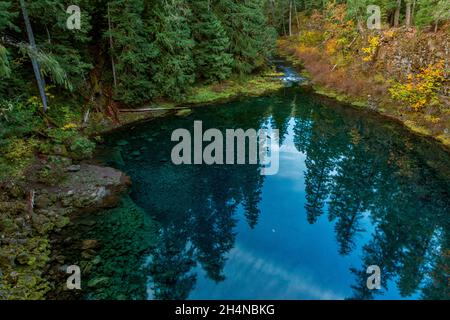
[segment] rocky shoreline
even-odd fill
[[[115,207],[131,184],[130,178],[116,169],[87,164],[72,165],[69,161],[65,169],[65,175],[61,183],[56,186],[50,186],[34,181],[29,181],[27,186],[11,184],[1,185],[0,208],[3,217],[0,223],[0,268],[1,272],[0,299],[42,299],[50,289],[50,285],[44,276],[45,269],[52,259],[62,259],[52,256],[52,237],[68,225],[75,216],[84,214],[101,209]]]

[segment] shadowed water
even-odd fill
[[[323,101],[298,89],[291,89],[272,96],[195,109],[190,116],[162,118],[116,132],[106,138],[107,164],[125,171],[134,180],[130,197],[141,209],[134,208],[131,222],[103,224],[105,217],[110,221],[115,218],[110,213],[96,214],[94,227],[84,223],[74,227],[81,239],[99,239],[101,246],[96,253],[97,262],[86,275],[90,281],[103,277],[103,286],[94,282],[83,290],[83,298],[160,299],[393,299],[449,298],[448,278],[450,229],[450,156],[433,144],[411,135],[396,124],[367,113]],[[194,120],[202,120],[204,129],[255,128],[271,127],[280,130],[280,172],[274,176],[260,176],[258,165],[211,166],[203,165],[174,166],[170,161],[171,150],[176,143],[170,141],[172,130],[179,128],[193,129]],[[378,265],[381,269],[382,290],[368,290],[366,268],[370,265]],[[113,214],[126,217],[130,216],[128,199],[121,210],[117,209]],[[135,223],[140,219],[149,219],[154,225],[149,229],[145,223]]]

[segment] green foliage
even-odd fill
[[[32,131],[33,129],[31,125],[21,122],[21,119],[30,119],[26,113],[19,111],[14,118],[11,115],[7,116],[10,122],[6,122],[5,118],[0,119],[0,181],[2,181],[9,177],[20,177],[27,166],[31,164],[33,160],[34,150],[37,144],[36,140],[32,139],[25,139],[22,135],[26,134]],[[7,111],[4,115],[9,113]]]
[[[22,245],[18,242],[2,245],[0,248],[0,257],[19,257],[23,263],[19,268],[13,264],[8,264],[0,265],[5,275],[0,278],[0,299],[5,300],[39,300],[44,299],[46,294],[50,289],[50,287],[42,275],[42,271],[50,260],[49,256],[51,251],[50,242],[46,237],[31,237],[27,240],[25,245]]]
[[[193,14],[191,23],[192,27],[193,37],[195,41],[195,46],[193,50],[193,54],[196,67],[196,73],[198,78],[210,82],[227,79],[232,73],[231,67],[233,63],[232,55],[228,51],[230,45],[230,41],[221,23],[212,10],[210,6],[210,1],[206,0],[199,0],[192,3]]]
[[[8,57],[8,52],[4,46],[0,45],[0,79],[9,78],[11,73],[10,65]]]
[[[233,68],[236,73],[241,74],[248,74],[266,65],[267,60],[273,50],[276,34],[275,30],[267,25],[267,18],[264,11],[264,1],[260,0],[250,0],[246,1],[234,0],[219,0],[216,7],[216,11],[231,41],[231,52],[234,58]]]
[[[37,89],[33,73],[30,58],[34,57],[39,61],[45,81],[56,85],[60,93],[75,93],[86,101],[98,94],[109,97],[111,91],[114,99],[128,105],[139,105],[159,97],[166,97],[177,100],[182,98],[196,80],[210,82],[226,80],[234,73],[248,74],[264,66],[274,44],[274,30],[268,27],[264,0],[239,1],[235,0],[199,1],[175,0],[171,1],[151,0],[100,0],[95,2],[88,0],[61,1],[57,0],[37,0],[26,3],[38,51],[31,50],[26,38],[20,6],[12,1],[0,1],[0,31],[7,35],[0,45],[0,78],[4,79],[12,74],[7,83],[0,81],[0,98],[9,99],[18,95],[36,95]],[[81,30],[67,30],[66,23],[68,16],[66,9],[69,4],[81,6]],[[100,100],[104,107],[106,101]]]
[[[15,17],[17,17],[17,13],[11,11],[12,3],[12,1],[0,1],[0,31],[2,31],[8,28],[15,29],[17,29],[16,28],[12,22]]]
[[[421,0],[418,5],[418,9],[415,15],[415,22],[417,26],[422,27],[430,26],[431,25],[450,18],[450,2],[447,0]]]
[[[53,66],[59,65],[70,80],[71,85],[83,94],[88,85],[89,73],[92,69],[95,57],[89,49],[89,44],[92,40],[90,34],[92,29],[91,20],[96,11],[96,3],[90,0],[74,0],[70,1],[50,0],[41,0],[37,1],[29,1],[28,6],[38,47],[44,53],[53,61],[48,61]],[[65,12],[69,5],[78,5],[81,9],[81,18],[82,24],[80,30],[68,30],[66,24],[69,15]],[[65,81],[58,81],[57,77],[54,77],[55,83],[69,89]],[[44,60],[40,63],[48,62]]]
[[[69,90],[73,90],[72,84],[69,80],[67,75],[65,71],[61,66],[58,61],[53,55],[39,51],[32,50],[30,46],[26,45],[21,45],[20,48],[22,52],[26,54],[31,58],[36,58],[41,68],[42,75],[51,78],[52,82],[65,88]]]
[[[79,160],[83,159],[90,158],[95,148],[95,143],[86,138],[75,122],[80,120],[80,111],[76,108],[67,106],[61,107],[52,107],[47,115],[46,121],[37,111],[41,108],[37,97],[29,99],[27,104],[11,101],[7,101],[0,103],[0,180],[4,179],[8,175],[19,178],[24,171],[34,160],[35,153],[41,153],[49,155],[55,154],[72,157]],[[47,121],[49,121],[59,127],[53,128],[47,128]]]
[[[11,4],[13,4],[9,1],[0,1],[0,33],[3,33],[4,30],[8,28],[16,28],[12,23],[12,19],[17,15],[11,12],[10,13]],[[6,78],[9,78],[11,71],[9,57],[9,53],[7,49],[0,43],[0,81]]]
[[[76,159],[78,160],[87,159],[91,158],[95,149],[96,145],[95,143],[91,141],[87,138],[83,136],[78,136],[80,137],[75,138],[70,146],[71,156]]]
[[[189,21],[191,14],[190,8],[185,1],[177,0],[169,2],[157,2],[147,14],[148,18],[147,22],[155,44],[158,49],[159,53],[151,65],[152,80],[159,91],[160,95],[170,97],[176,99],[181,99],[184,94],[194,82],[195,78],[194,69],[195,67],[192,52],[194,46]]]
[[[276,78],[272,78],[276,75],[268,73],[261,76],[250,76],[237,80],[228,80],[219,84],[213,84],[206,86],[205,85],[194,88],[186,98],[185,101],[192,104],[207,104],[217,102],[221,102],[241,96],[256,96],[265,94],[279,90],[283,88],[284,84]]]
[[[6,143],[10,139],[14,137],[21,137],[31,133],[35,130],[42,128],[40,119],[35,116],[36,112],[36,106],[28,106],[24,104],[12,101],[0,101],[0,147]]]
[[[113,44],[113,48],[110,53],[115,61],[115,65],[117,77],[117,88],[115,91],[115,98],[128,104],[139,104],[149,100],[158,93],[150,79],[151,69],[150,64],[152,60],[158,53],[157,49],[147,36],[147,27],[143,21],[144,1],[140,0],[125,1],[121,0],[109,1],[109,9],[106,14],[106,21],[110,17],[111,30],[106,29],[104,35],[105,39],[112,37]]]

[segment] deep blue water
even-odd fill
[[[450,202],[450,156],[433,143],[411,135],[396,124],[368,113],[325,101],[296,88],[267,97],[253,98],[227,104],[194,109],[192,114],[186,117],[171,116],[140,124],[114,133],[106,137],[104,162],[125,171],[134,180],[130,197],[142,210],[129,210],[127,201],[122,210],[97,215],[94,229],[79,231],[81,239],[99,238],[102,247],[97,253],[101,261],[90,274],[90,278],[106,276],[108,285],[102,288],[92,287],[86,289],[84,298],[158,299],[396,299],[449,298],[448,282]],[[193,129],[194,120],[202,120],[204,129],[253,128],[269,127],[280,129],[280,172],[273,176],[260,176],[258,165],[193,165],[176,166],[170,162],[170,152],[176,143],[170,141],[172,130],[179,128]],[[370,265],[381,266],[382,290],[368,290],[366,268]],[[146,228],[146,218],[155,226],[157,231]],[[150,237],[153,244],[145,244]]]

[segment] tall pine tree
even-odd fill
[[[193,83],[195,79],[192,51],[194,45],[188,20],[190,16],[190,10],[186,2],[181,0],[164,1],[158,0],[156,1],[149,1],[146,15],[149,32],[148,36],[151,37],[158,51],[158,55],[152,60],[150,76],[160,95],[167,96],[178,100]]]
[[[112,39],[113,44],[110,53],[116,61],[115,66],[117,78],[117,87],[115,91],[115,98],[125,103],[134,105],[142,103],[149,100],[158,93],[150,79],[151,69],[151,63],[158,53],[157,49],[149,39],[147,35],[148,31],[143,20],[144,6],[144,0],[114,0],[109,2],[109,8],[106,13],[109,17],[111,28],[105,26],[105,38]]]
[[[11,1],[0,1],[0,34],[3,34],[3,31],[10,28],[16,28],[12,23],[13,17],[18,14],[15,14],[10,11],[12,5]],[[9,52],[5,46],[0,42],[0,80],[6,79],[10,77],[11,71],[9,60]],[[1,83],[0,88],[1,90]]]
[[[191,25],[195,46],[193,51],[197,77],[201,80],[208,82],[220,81],[226,79],[231,75],[233,62],[232,55],[228,52],[230,45],[230,41],[220,21],[216,16],[210,5],[210,0],[198,0],[191,3],[192,13]]]
[[[243,74],[248,74],[259,68],[264,66],[273,49],[276,33],[274,29],[268,26],[265,11],[265,0],[218,0],[216,7],[217,14],[225,28],[227,34],[231,41],[230,51],[233,55],[234,61],[233,68],[236,73]]]

